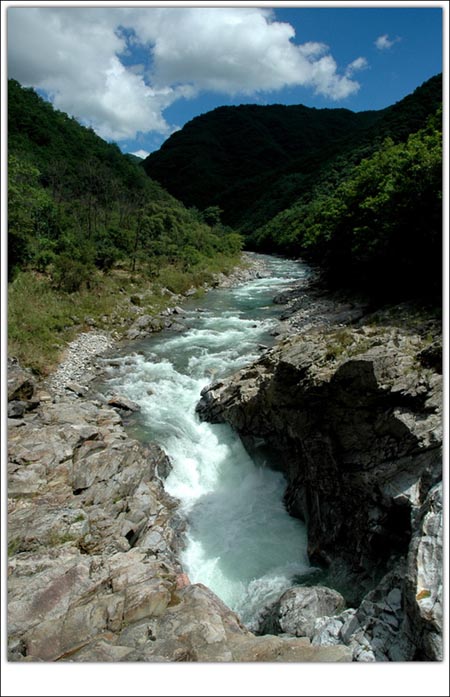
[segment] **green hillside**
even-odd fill
[[[65,114],[55,110],[31,89],[23,89],[16,81],[10,80],[8,86],[9,199],[8,204],[9,236],[9,269],[12,276],[17,269],[25,268],[48,272],[68,290],[76,290],[84,280],[88,281],[94,269],[106,270],[119,261],[130,264],[131,269],[142,263],[149,269],[155,264],[180,263],[186,268],[208,259],[216,253],[236,253],[240,240],[218,224],[212,229],[198,211],[189,211],[158,184],[145,175],[140,163],[121,153],[117,145],[105,142],[93,132]]]
[[[181,292],[211,279],[213,272],[230,268],[235,264],[242,245],[241,237],[222,225],[217,211],[209,206],[204,212],[188,209],[146,175],[140,163],[121,153],[117,145],[108,143],[67,115],[56,110],[32,90],[23,88],[11,79],[8,84],[8,199],[9,351],[42,373],[56,358],[61,337],[69,338],[84,316],[99,318],[108,326],[108,318],[118,314],[116,308],[129,312],[122,300],[144,288],[154,307],[161,305],[160,288]]]
[[[194,119],[169,138],[157,152],[151,153],[144,163],[145,171],[187,205],[202,207],[213,204],[223,209],[223,220],[248,234],[314,188],[320,180],[357,162],[375,150],[387,135],[396,141],[405,140],[409,134],[424,126],[428,116],[435,112],[442,99],[442,76],[435,76],[398,103],[384,110],[355,113],[345,109],[316,109],[299,105],[293,106],[272,105],[268,106],[246,105],[235,107],[221,107]]]

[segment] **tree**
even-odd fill
[[[10,277],[14,272],[15,267],[29,264],[37,253],[36,242],[46,240],[51,243],[54,230],[54,204],[52,198],[39,183],[40,171],[28,162],[11,153],[8,159],[8,267]]]

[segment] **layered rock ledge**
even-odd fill
[[[283,339],[251,366],[205,389],[197,408],[200,418],[214,422],[226,421],[234,427],[250,449],[262,441],[274,450],[287,479],[285,499],[289,512],[307,522],[310,561],[326,569],[327,584],[338,588],[343,576],[352,589],[347,598],[354,606],[351,616],[319,623],[312,643],[343,643],[352,647],[354,660],[439,660],[442,656],[442,509],[441,505],[442,451],[442,386],[435,324],[424,327],[427,331],[391,325],[388,312],[381,322],[359,321],[357,325],[340,326],[318,323],[307,331]],[[386,599],[395,597],[397,605],[393,608]]]
[[[59,369],[45,384],[37,386],[31,374],[10,359],[8,366],[8,659],[12,661],[65,661],[78,662],[139,661],[162,662],[182,661],[245,662],[350,662],[352,652],[344,646],[314,646],[308,637],[255,636],[242,625],[238,617],[203,584],[191,584],[178,559],[185,524],[177,509],[178,502],[165,492],[163,482],[172,465],[158,445],[142,445],[127,435],[122,416],[137,407],[119,395],[97,401],[86,397],[91,379],[95,376],[95,359],[112,345],[109,335],[93,331],[81,336],[71,344]],[[239,273],[231,282],[239,282],[244,275],[265,273],[259,268]]]

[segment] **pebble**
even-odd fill
[[[81,334],[69,344],[63,360],[59,365],[57,369],[50,377],[48,381],[48,385],[52,390],[58,394],[64,394],[71,384],[79,382],[82,386],[95,376],[92,363],[94,358],[104,353],[114,346],[114,342],[110,335],[102,332],[89,331]]]

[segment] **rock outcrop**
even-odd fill
[[[403,615],[396,618],[395,633],[408,636],[401,651],[380,648],[374,657],[394,660],[439,659],[441,652],[439,629],[441,622],[441,565],[438,484],[442,476],[442,377],[426,357],[435,338],[387,324],[317,328],[284,339],[250,366],[230,378],[206,388],[197,407],[200,417],[214,422],[230,422],[250,449],[257,438],[278,451],[277,459],[287,478],[285,499],[288,510],[308,524],[308,549],[310,560],[331,570],[346,568],[352,584],[360,588],[351,601],[357,601],[394,567],[396,559],[407,557],[407,572],[398,586],[384,582],[384,595],[399,587]]]
[[[116,409],[105,403],[89,401],[70,390],[64,397],[37,390],[30,374],[11,362],[8,385],[12,402],[19,398],[27,404],[21,417],[9,418],[8,445],[8,658],[12,661],[156,661],[351,661],[351,651],[345,646],[313,646],[308,639],[285,639],[275,636],[256,637],[243,626],[237,616],[203,585],[191,585],[178,560],[185,524],[177,510],[177,501],[164,492],[163,479],[171,467],[166,455],[154,444],[145,447],[127,436],[122,424],[123,401],[115,400]]]

